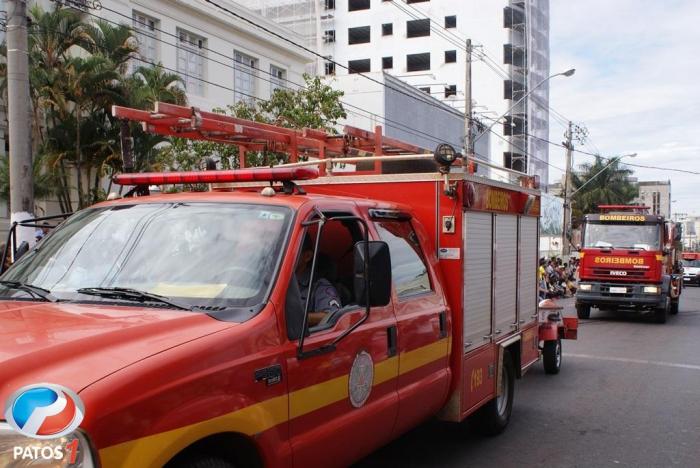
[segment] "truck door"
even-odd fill
[[[444,403],[449,382],[448,359],[449,350],[447,314],[443,293],[436,279],[431,277],[430,270],[417,233],[410,219],[375,219],[374,224],[380,239],[388,243],[391,255],[394,300],[398,329],[399,372],[398,385],[400,407],[395,432],[403,432],[439,410]]]
[[[303,344],[303,356],[298,353],[299,337],[292,332],[287,357],[290,423],[290,437],[295,467],[324,466],[343,466],[388,442],[391,436],[398,408],[397,384],[398,364],[396,353],[396,322],[391,304],[385,307],[373,307],[367,320],[344,338],[331,350],[321,350],[364,316],[366,308],[357,306],[353,289],[353,245],[363,239],[363,229],[358,221],[329,221],[322,227],[315,256],[317,273],[312,281],[311,292],[305,292],[305,275],[303,263],[309,259],[309,254],[304,252],[303,243],[314,245],[319,232],[318,224],[308,226],[297,241],[297,266],[291,278],[286,307],[288,334],[293,295],[305,296],[310,293],[314,311],[330,306],[331,314],[313,320]],[[323,213],[329,217],[350,213]]]

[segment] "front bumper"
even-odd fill
[[[700,275],[684,275],[683,278],[683,283],[686,284],[691,284],[700,285]]]
[[[649,309],[664,306],[667,299],[667,294],[660,285],[638,284],[603,283],[584,283],[591,285],[591,291],[583,291],[579,288],[576,293],[576,304],[595,306],[604,306],[608,305],[621,306],[644,309]],[[644,286],[659,286],[660,293],[656,294],[644,293]],[[626,292],[622,293],[611,292],[611,288],[625,288]]]

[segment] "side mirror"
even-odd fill
[[[385,306],[390,302],[392,281],[391,274],[391,262],[388,244],[382,241],[362,241],[356,243],[354,247],[354,289],[356,302],[361,306],[378,307]],[[366,304],[367,295],[365,277],[369,278],[369,304]],[[366,251],[370,255],[365,262]]]

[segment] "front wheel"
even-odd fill
[[[667,299],[664,305],[655,309],[653,318],[655,323],[662,324],[666,323],[669,312],[671,308],[670,304],[670,300]]]
[[[509,352],[504,349],[501,373],[499,395],[490,401],[475,413],[476,425],[478,431],[485,435],[492,436],[500,434],[507,426],[511,415],[513,402],[515,373],[514,365]]]
[[[671,302],[670,313],[672,315],[677,315],[679,311],[679,300],[677,300]]]
[[[591,307],[590,305],[582,304],[576,304],[577,317],[580,319],[589,319],[590,317]]]
[[[559,338],[558,340],[545,341],[543,351],[543,362],[545,373],[550,374],[557,374],[560,372],[562,360],[562,354],[561,341]]]

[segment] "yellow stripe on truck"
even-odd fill
[[[348,397],[348,376],[344,375],[292,392],[289,396],[285,395],[254,404],[221,416],[168,431],[144,437],[101,449],[99,453],[103,467],[134,466],[161,466],[186,447],[207,436],[222,432],[236,432],[248,435],[253,435],[269,429],[288,420],[290,408],[292,419],[307,414],[344,399]],[[450,346],[450,340],[446,338],[431,344],[400,354],[400,358],[392,357],[374,364],[374,387],[397,377],[399,373],[399,358],[402,362],[401,373],[408,372],[447,356]]]

